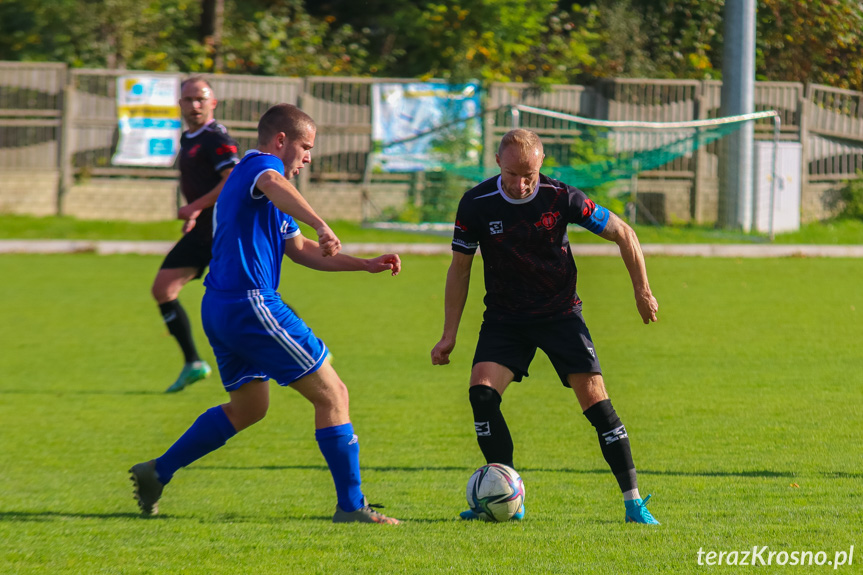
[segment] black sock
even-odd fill
[[[189,319],[179,301],[175,299],[171,301],[159,304],[163,319],[169,331],[176,339],[181,348],[185,358],[185,362],[189,363],[200,359],[193,341]]]
[[[469,387],[469,397],[473,410],[478,443],[487,463],[500,463],[513,467],[513,444],[509,430],[500,409],[501,397],[495,389],[482,385]]]
[[[632,456],[630,444],[626,430],[616,413],[610,401],[606,399],[599,402],[584,411],[584,414],[597,431],[602,453],[617,481],[623,493],[637,488],[637,480],[635,467]]]

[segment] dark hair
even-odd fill
[[[209,88],[211,92],[214,92],[212,87],[209,82],[204,76],[198,75],[194,75],[184,79],[181,83],[180,87],[181,93],[186,84],[193,83],[199,82],[203,83]]]
[[[283,103],[272,106],[260,119],[258,126],[258,141],[259,145],[266,145],[278,132],[284,132],[289,140],[297,140],[305,137],[309,130],[316,128],[314,120],[299,108],[290,104]]]

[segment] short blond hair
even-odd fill
[[[528,153],[537,149],[541,156],[544,152],[543,147],[540,137],[535,132],[524,129],[513,129],[505,134],[502,138],[499,145],[498,154],[502,154],[504,150],[510,146],[515,145],[523,152]]]

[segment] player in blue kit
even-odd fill
[[[250,150],[235,168],[217,200],[214,219],[213,255],[202,305],[204,329],[213,348],[224,387],[229,393],[229,402],[206,411],[165,454],[152,461],[137,464],[130,469],[139,506],[145,515],[156,514],[164,485],[168,484],[176,471],[225,444],[231,437],[265,417],[269,404],[269,379],[294,389],[314,404],[316,438],[333,477],[338,498],[333,522],[399,523],[368,505],[361,489],[358,441],[349,419],[348,390],[327,359],[329,349],[281,299],[277,292],[283,255],[306,267],[326,271],[400,272],[401,262],[397,254],[387,254],[368,260],[340,254],[341,243],[288,180],[309,163],[317,129],[312,118],[293,105],[279,104],[266,111],[258,125],[258,150]],[[315,228],[318,242],[303,237],[294,218]]]
[[[445,294],[445,318],[443,336],[430,353],[433,365],[448,364],[468,294],[471,264],[478,247],[482,252],[486,292],[486,308],[473,361],[469,392],[478,443],[487,463],[501,463],[513,467],[513,441],[500,408],[503,393],[511,382],[523,380],[538,347],[547,354],[564,386],[572,388],[584,414],[597,431],[602,452],[623,493],[626,522],[657,524],[640,496],[627,432],[611,404],[591,337],[581,314],[582,302],[576,293],[577,273],[567,235],[567,223],[579,225],[618,245],[633,285],[637,308],[644,323],[656,322],[658,305],[650,290],[643,255],[634,230],[614,214],[587,198],[582,191],[539,173],[545,156],[540,138],[531,131],[516,128],[502,138],[496,158],[502,173],[470,189],[460,201],[454,232],[452,262],[447,275]],[[470,509],[460,514],[463,519],[477,518]],[[515,518],[525,515],[523,506]]]

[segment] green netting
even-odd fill
[[[640,172],[657,169],[683,156],[689,156],[699,149],[739,129],[743,122],[736,122],[712,127],[683,130],[676,129],[666,132],[628,130],[624,132],[600,128],[588,127],[572,138],[569,151],[568,165],[556,157],[554,149],[546,151],[546,159],[542,170],[546,175],[583,189],[591,189],[613,181],[630,178]],[[475,165],[460,165],[456,163],[444,163],[439,170],[448,171],[466,180],[481,181],[498,173],[497,165],[485,168]],[[601,157],[592,161],[585,161],[585,155]]]
[[[770,117],[774,112],[696,122],[662,123],[634,122],[603,122],[522,106],[531,113],[522,115],[522,126],[538,133],[542,138],[546,156],[542,173],[584,190],[596,201],[620,213],[628,198],[614,182],[629,179],[642,172],[661,169],[691,173],[694,153],[740,128],[746,122]],[[484,154],[465,154],[467,144],[461,131],[449,125],[434,135],[433,158],[424,170],[408,175],[409,188],[404,205],[391,205],[384,209],[372,210],[371,219],[408,222],[452,222],[460,198],[468,188],[499,173],[497,164],[481,166],[478,161]],[[387,145],[380,152],[387,154]]]

